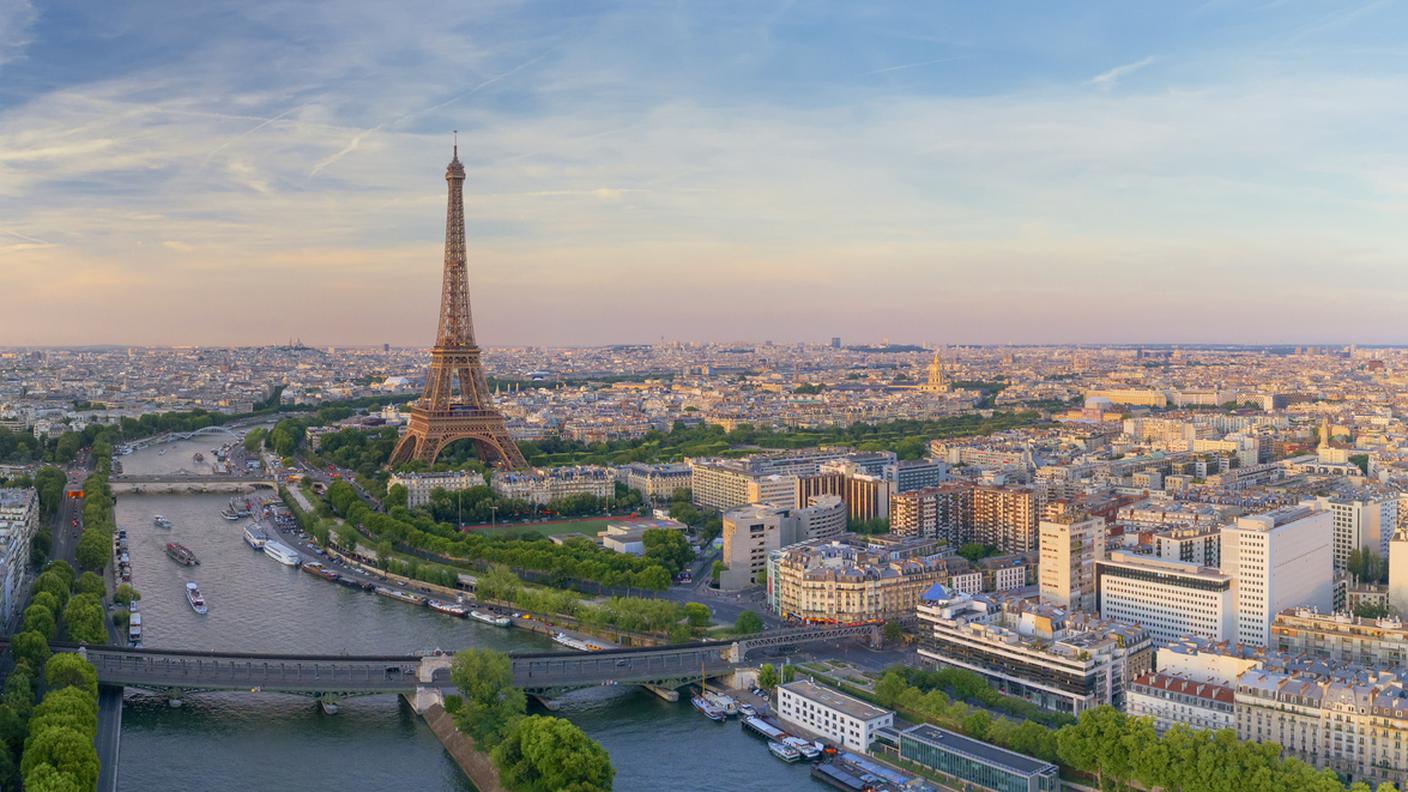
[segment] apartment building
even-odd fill
[[[0,618],[7,628],[14,625],[19,613],[20,603],[26,592],[25,582],[29,574],[31,542],[38,529],[39,509],[37,491],[32,488],[0,488]]]
[[[1106,534],[1104,518],[1087,516],[1078,512],[1070,512],[1042,520],[1039,525],[1040,542],[1038,575],[1041,603],[1079,611],[1092,612],[1097,611],[1096,562],[1104,557]]]
[[[1343,613],[1325,613],[1309,608],[1292,608],[1277,613],[1271,627],[1271,648],[1284,654],[1321,658],[1337,665],[1356,665],[1374,668],[1394,668],[1408,666],[1408,629],[1398,617],[1367,619]]]
[[[893,493],[904,493],[938,486],[948,478],[948,463],[938,459],[928,458],[924,459],[902,460],[885,465],[881,474],[884,479],[891,482]]]
[[[690,465],[683,463],[650,464],[638,462],[624,466],[618,470],[618,478],[629,488],[640,493],[647,502],[667,502],[673,499],[677,492],[691,488],[692,475]]]
[[[1012,596],[961,594],[938,585],[926,593],[916,612],[920,625],[920,656],[938,665],[968,669],[985,677],[994,687],[1048,709],[1075,714],[1103,703],[1121,707],[1129,683],[1151,667],[1152,651],[1148,634],[1139,626],[1103,620],[1094,615],[1030,602]]]
[[[574,495],[586,494],[605,499],[614,494],[615,480],[614,472],[607,468],[595,466],[573,466],[541,469],[523,472],[502,472],[492,478],[491,487],[501,498],[523,500],[542,505]]]
[[[1042,505],[1033,489],[1022,487],[1005,487],[979,486],[972,489],[971,528],[967,540],[1000,548],[1007,553],[1021,553],[1036,550],[1038,543],[1038,518]]]
[[[430,505],[432,491],[439,489],[451,492],[458,492],[485,485],[485,478],[476,471],[456,471],[417,473],[392,473],[387,482],[388,491],[393,486],[400,485],[407,490],[407,508],[414,509]]]
[[[838,540],[808,541],[771,553],[768,562],[767,586],[770,609],[784,618],[811,623],[856,623],[911,618],[922,594],[934,584],[948,579],[948,566],[941,555],[910,555],[903,546],[894,549],[860,544],[860,538],[848,535]]]
[[[1132,682],[1126,695],[1126,713],[1133,717],[1149,717],[1157,732],[1163,734],[1176,725],[1182,724],[1197,730],[1217,730],[1235,728],[1235,693],[1231,687],[1214,683],[1192,680],[1172,675],[1149,672],[1141,675]]]
[[[720,574],[720,589],[736,590],[758,583],[767,572],[769,553],[808,539],[825,539],[840,535],[844,531],[846,516],[844,504],[834,494],[812,498],[812,504],[802,509],[768,504],[751,504],[724,512],[722,535],[723,540],[722,559],[726,569]]]

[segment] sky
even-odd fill
[[[192,3],[0,0],[0,346],[100,344],[431,344],[436,328],[452,129],[465,165],[471,291],[481,345],[568,345],[667,340],[902,341],[937,344],[1151,342],[1406,343],[1408,326],[1408,1],[1008,2],[611,2],[210,0]]]

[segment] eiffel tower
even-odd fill
[[[416,459],[432,465],[440,452],[452,442],[465,439],[473,441],[480,459],[512,469],[528,467],[521,453],[509,435],[502,415],[494,406],[483,371],[480,350],[474,338],[469,295],[463,202],[464,168],[457,157],[457,142],[445,176],[449,188],[442,295],[438,334],[422,396],[413,407],[407,432],[399,441],[390,458],[391,465]]]

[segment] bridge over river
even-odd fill
[[[82,653],[95,667],[100,685],[135,687],[166,693],[173,701],[188,693],[221,690],[288,693],[327,700],[364,695],[451,689],[449,669],[453,653],[438,651],[419,654],[382,656],[263,654],[127,648],[54,644],[53,651]],[[856,625],[769,631],[730,642],[710,642],[577,653],[562,652],[510,654],[514,684],[530,692],[545,694],[581,687],[608,684],[641,684],[674,689],[702,676],[725,676],[741,666],[752,650],[855,637],[878,639],[878,626]]]

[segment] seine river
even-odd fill
[[[410,653],[421,649],[487,647],[507,651],[543,651],[556,646],[540,635],[463,621],[327,583],[258,554],[241,540],[242,523],[228,523],[217,514],[229,497],[221,495],[119,495],[117,520],[128,532],[134,584],[140,591],[146,647],[330,654]],[[309,699],[271,694],[208,693],[189,696],[181,708],[170,708],[163,698],[129,689],[125,700],[118,787],[125,792],[271,790],[297,789],[457,791],[474,789],[420,719],[396,696],[346,699],[336,715],[324,715]],[[770,756],[763,742],[743,733],[736,722],[712,724],[683,703],[669,704],[636,687],[583,690],[567,699],[560,714],[573,720],[608,750],[616,770],[616,790],[826,789],[809,778],[806,767],[785,765]],[[121,458],[126,473],[197,471],[191,455],[221,442],[214,437],[148,449]],[[207,617],[194,615],[184,600],[184,581],[197,580],[211,608]],[[166,541],[185,543],[203,563],[193,568],[179,566],[163,555]],[[160,512],[174,522],[171,530],[154,529],[151,518]]]

